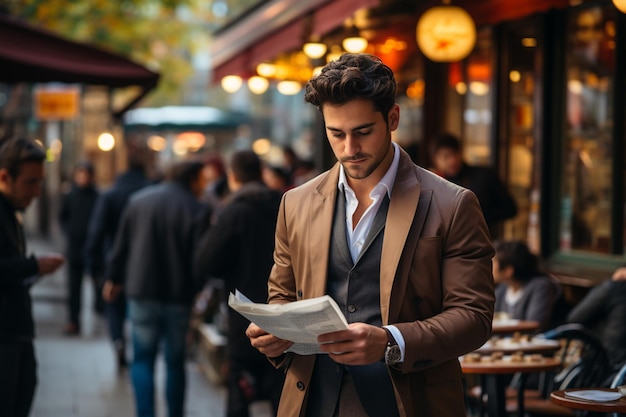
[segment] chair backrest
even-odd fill
[[[555,377],[555,383],[559,389],[590,387],[599,387],[603,385],[611,372],[610,364],[606,350],[598,338],[579,324],[566,324],[547,331],[542,335],[546,338],[561,341],[562,349],[559,355],[565,369]]]
[[[624,364],[615,375],[612,380],[610,387],[611,388],[617,388],[618,386],[625,385],[626,379],[626,364]]]

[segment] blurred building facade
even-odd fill
[[[520,213],[504,225],[498,237],[523,239],[543,258],[549,270],[568,285],[586,288],[605,278],[617,266],[626,263],[625,129],[626,94],[626,15],[610,0],[531,0],[523,2],[508,0],[459,0],[452,3],[468,11],[476,26],[476,43],[468,57],[440,63],[426,57],[418,44],[417,24],[426,12],[442,3],[434,1],[383,0],[373,1],[276,0],[265,2],[248,0],[246,9],[233,10],[215,34],[211,50],[211,75],[214,86],[235,74],[244,85],[230,96],[233,103],[254,77],[263,76],[270,81],[270,91],[275,91],[282,80],[302,83],[321,65],[344,50],[343,39],[357,35],[368,40],[364,52],[380,56],[396,72],[403,122],[394,137],[422,166],[431,166],[427,151],[430,138],[447,131],[463,138],[465,159],[470,163],[495,167],[517,201]],[[319,167],[327,167],[333,161],[326,149],[320,118],[295,104],[300,122],[289,136],[309,137]],[[307,57],[303,49],[308,42],[323,43],[327,51],[317,58]],[[293,96],[292,103],[302,103],[302,91]],[[274,117],[270,122],[284,130],[284,124]],[[267,75],[262,73],[269,64],[276,72]]]

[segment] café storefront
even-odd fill
[[[227,25],[215,35],[213,79],[217,84],[225,75],[238,75],[246,79],[258,75],[258,64],[279,63],[302,53],[302,46],[313,39],[327,45],[326,55],[308,61],[310,68],[325,63],[328,56],[339,51],[342,39],[356,33],[369,41],[364,51],[378,55],[396,72],[403,123],[394,138],[423,166],[430,166],[427,150],[429,139],[439,132],[450,132],[462,137],[466,162],[495,168],[518,203],[519,214],[503,226],[499,237],[523,239],[544,259],[545,264],[563,283],[585,289],[606,278],[614,268],[625,264],[625,192],[626,34],[626,16],[609,0],[555,0],[516,2],[508,0],[462,0],[451,2],[469,12],[476,25],[476,43],[470,55],[459,61],[440,63],[426,58],[416,43],[416,24],[424,12],[441,3],[394,0],[341,2],[310,1],[305,4],[279,0],[263,3]],[[281,4],[292,13],[286,19],[270,18],[267,10],[273,7],[277,10]],[[322,128],[313,128],[317,143],[324,144]],[[252,24],[265,28],[265,33],[254,32]],[[342,8],[329,11],[330,4],[343,4]],[[326,167],[331,160],[321,158]],[[236,33],[239,43],[231,41]],[[322,20],[333,15],[332,21]]]

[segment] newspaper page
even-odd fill
[[[237,290],[235,294],[230,293],[228,303],[230,307],[267,332],[277,337],[294,343],[287,351],[302,355],[321,354],[317,340],[317,336],[326,333],[348,329],[348,323],[334,300],[328,294],[321,297],[282,304],[272,304],[254,303]]]

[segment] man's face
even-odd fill
[[[397,128],[399,119],[399,106],[395,105],[388,114],[388,125],[381,113],[375,110],[373,103],[369,100],[355,100],[339,105],[324,104],[323,113],[328,140],[335,155],[344,168],[348,181],[352,185],[355,181],[370,180],[375,184],[380,180],[390,165],[393,158],[393,152],[391,152],[391,132]]]
[[[90,185],[92,181],[92,179],[91,175],[88,170],[80,168],[75,171],[74,176],[74,181],[77,186],[81,188],[82,188],[86,187]]]
[[[194,179],[191,181],[190,188],[192,192],[196,198],[200,198],[202,195],[206,187],[209,182],[207,178],[204,174],[203,170],[200,170]]]
[[[33,162],[28,162],[21,164],[19,172],[14,179],[6,169],[0,169],[0,190],[11,203],[16,210],[25,210],[30,204],[34,198],[38,197],[41,191],[41,187],[44,177],[44,168],[43,163]]]
[[[453,177],[457,175],[460,171],[462,167],[462,158],[460,153],[452,149],[448,148],[440,148],[435,154],[433,158],[433,162],[435,166],[436,171],[445,177]]]
[[[494,257],[492,260],[492,271],[495,284],[503,283],[507,283],[511,281],[513,277],[514,273],[514,269],[511,265],[503,268],[500,265],[499,261]]]

